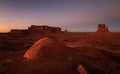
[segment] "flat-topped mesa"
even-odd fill
[[[32,25],[30,26],[32,27],[28,27],[28,31],[31,33],[55,33],[62,32],[61,29],[62,28],[56,27],[52,27],[44,25],[45,26]]]
[[[21,35],[26,34],[24,35],[29,34],[34,34],[47,33],[58,33],[62,32],[61,28],[59,27],[51,27],[46,25],[42,26],[34,25],[30,25],[32,26],[28,27],[28,29],[10,29],[12,30],[8,33],[15,35]]]
[[[98,24],[97,31],[95,32],[102,33],[109,32],[108,27],[106,24]]]

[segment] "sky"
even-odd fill
[[[0,32],[7,32],[11,30],[9,29],[27,29],[28,26],[33,25],[46,25],[50,26],[61,27],[63,30],[68,29],[69,31],[90,32],[96,31],[96,28],[98,24],[105,24],[109,25],[110,31],[114,31],[115,32],[119,31],[120,33],[120,0],[0,0]]]

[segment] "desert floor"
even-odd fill
[[[97,35],[95,35],[89,32],[89,33],[72,32],[68,32],[69,33],[46,34],[39,34],[21,35],[21,36],[5,34],[0,34],[0,74],[79,74],[78,70],[77,69],[78,65],[82,65],[88,74],[120,74],[120,33],[112,33],[108,35],[103,34]],[[71,62],[63,56],[57,57],[59,56],[54,56],[54,58],[41,59],[38,61],[32,61],[26,60],[23,56],[24,54],[30,46],[34,44],[34,42],[44,37],[52,37],[63,43],[68,47],[72,49],[73,53],[71,57],[72,57],[72,61]],[[55,49],[57,50],[59,47]]]

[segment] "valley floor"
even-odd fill
[[[0,74],[79,74],[79,72],[77,69],[79,65],[82,65],[88,74],[120,74],[120,33],[112,33],[109,35],[92,35],[92,33],[81,33],[69,32],[67,33],[49,34],[41,35],[43,34],[39,35],[35,34],[36,35],[31,35],[17,36],[5,34],[0,34]],[[33,61],[28,61],[24,58],[23,57],[24,54],[31,45],[32,45],[38,40],[44,37],[52,37],[63,43],[68,47],[72,49],[73,53],[72,57],[72,61],[70,63],[69,60],[69,56],[66,60],[64,56],[59,57],[61,58],[55,57],[53,59],[47,58],[49,59],[40,60],[35,62]],[[56,49],[57,51],[57,48]]]

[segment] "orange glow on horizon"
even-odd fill
[[[9,32],[10,31],[10,27],[0,26],[0,32]]]
[[[0,32],[9,32],[10,30],[11,29],[4,28],[0,28]]]
[[[0,25],[0,32],[8,32],[12,29],[28,29],[26,27],[22,26],[10,25]]]

